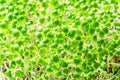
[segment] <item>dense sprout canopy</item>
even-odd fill
[[[120,38],[120,0],[0,0],[0,80],[119,80],[120,78]]]

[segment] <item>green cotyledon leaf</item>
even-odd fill
[[[57,56],[53,56],[52,61],[55,62],[59,62],[59,57]]]

